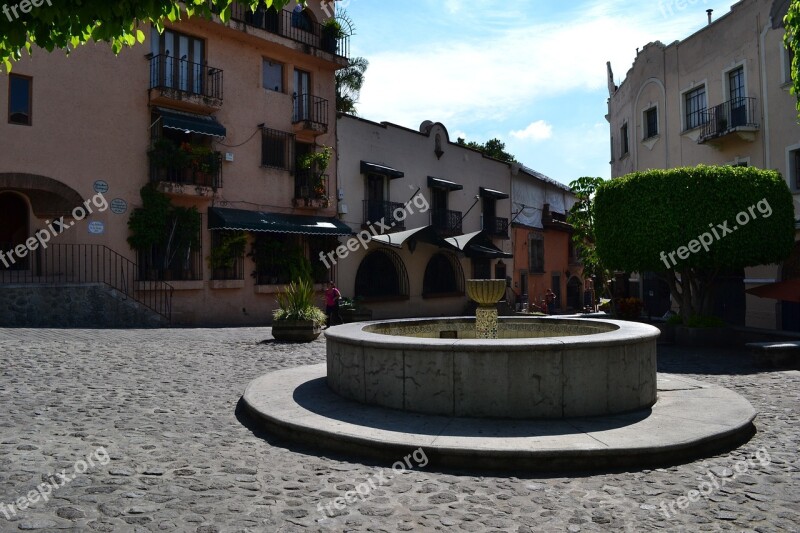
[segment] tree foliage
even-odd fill
[[[177,21],[183,16],[196,16],[210,17],[212,13],[219,13],[223,21],[230,20],[232,0],[186,0],[182,2],[170,0],[37,0],[38,6],[27,3],[27,14],[21,10],[21,3],[8,2],[0,13],[0,62],[4,63],[7,70],[11,70],[11,61],[20,59],[24,50],[31,51],[34,45],[50,51],[59,48],[67,51],[91,41],[109,42],[117,54],[125,46],[131,46],[145,41],[145,34],[138,28],[141,23],[152,23],[161,31],[165,21]],[[290,0],[246,0],[254,11],[261,2],[281,10]]]
[[[709,314],[716,276],[721,271],[777,262],[787,258],[794,244],[794,213],[792,196],[785,181],[778,172],[746,167],[720,166],[693,167],[637,172],[602,184],[597,191],[594,208],[597,254],[604,264],[618,270],[660,273],[666,280],[685,320],[693,314]]]
[[[348,66],[336,72],[335,76],[336,82],[336,107],[338,112],[356,115],[356,105],[359,99],[361,90],[364,83],[364,75],[368,67],[369,63],[364,57],[355,57],[350,59]]]
[[[482,152],[486,156],[503,161],[511,163],[516,162],[515,156],[505,151],[505,143],[496,138],[491,139],[483,144],[472,141],[466,142],[464,138],[459,137],[456,144]]]
[[[797,104],[798,115],[800,115],[800,47],[800,0],[791,0],[788,11],[784,18],[784,25],[785,29],[784,42],[787,49],[793,51],[793,56],[791,68],[792,86],[792,92],[798,97]]]
[[[595,288],[599,293],[608,289],[607,281],[611,278],[611,272],[602,262],[596,250],[595,223],[595,198],[597,190],[605,183],[605,179],[598,177],[582,177],[569,184],[577,200],[568,213],[567,220],[573,227],[572,239],[583,265],[584,277],[592,277],[596,282]]]

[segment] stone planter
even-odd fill
[[[310,342],[318,338],[321,333],[321,325],[316,324],[312,321],[282,320],[279,321],[275,320],[272,326],[272,334],[275,339],[280,341],[297,342]]]

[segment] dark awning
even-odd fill
[[[215,117],[189,113],[157,107],[154,111],[160,115],[163,127],[189,132],[213,136],[222,137],[226,137],[226,128],[219,123]]]
[[[502,251],[494,245],[484,231],[478,231],[472,233],[450,237],[444,239],[447,244],[465,253],[467,257],[494,258],[513,258],[513,254]]]
[[[352,231],[347,225],[335,218],[301,215],[294,215],[224,208],[209,208],[208,217],[208,230],[237,230],[257,232],[270,232],[274,233],[340,236],[352,235]]]
[[[500,200],[509,198],[509,194],[499,191],[482,187],[479,188],[479,193],[482,198],[490,198]]]
[[[463,189],[463,185],[450,181],[430,176],[428,176],[428,187],[448,189],[450,191],[461,190]]]
[[[390,167],[368,162],[362,160],[360,164],[360,171],[362,174],[369,173],[381,175],[385,176],[391,179],[403,178],[404,174],[403,172]]]
[[[436,233],[433,227],[429,225],[421,227],[394,233],[378,235],[371,239],[385,245],[397,248],[401,248],[405,242],[409,241],[410,246],[415,246],[410,244],[413,241],[417,241],[435,245],[437,246],[446,247],[447,245]]]
[[[744,292],[760,297],[792,302],[800,302],[800,278],[775,282],[748,289]]]

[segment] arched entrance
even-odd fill
[[[576,276],[572,276],[567,283],[567,307],[574,311],[580,311],[583,307],[583,300],[582,296],[583,282]]]
[[[389,250],[377,250],[364,257],[357,270],[354,291],[356,297],[377,300],[387,300],[408,298],[409,294],[408,285],[408,276],[404,264],[397,254]]]
[[[19,194],[12,192],[0,192],[0,250],[8,252],[20,244],[24,244],[29,235],[29,209],[26,200]],[[24,270],[28,268],[28,255],[21,259],[13,256],[0,262],[0,270]]]

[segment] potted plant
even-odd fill
[[[213,247],[210,254],[207,259],[210,268],[214,271],[222,270],[227,271],[233,268],[236,260],[243,256],[247,243],[247,234],[243,231],[233,231],[229,232],[223,232],[216,246]]]
[[[332,17],[331,17],[322,24],[321,35],[321,48],[326,51],[335,54],[338,50],[338,40],[346,35],[339,21]]]
[[[342,298],[339,308],[339,312],[343,322],[347,323],[372,320],[373,312],[361,304],[361,297],[356,297],[354,298]]]
[[[277,300],[279,307],[273,314],[272,335],[276,340],[294,342],[310,342],[318,338],[327,316],[314,304],[315,296],[313,286],[309,280],[301,278],[290,283],[286,290],[278,295]]]

